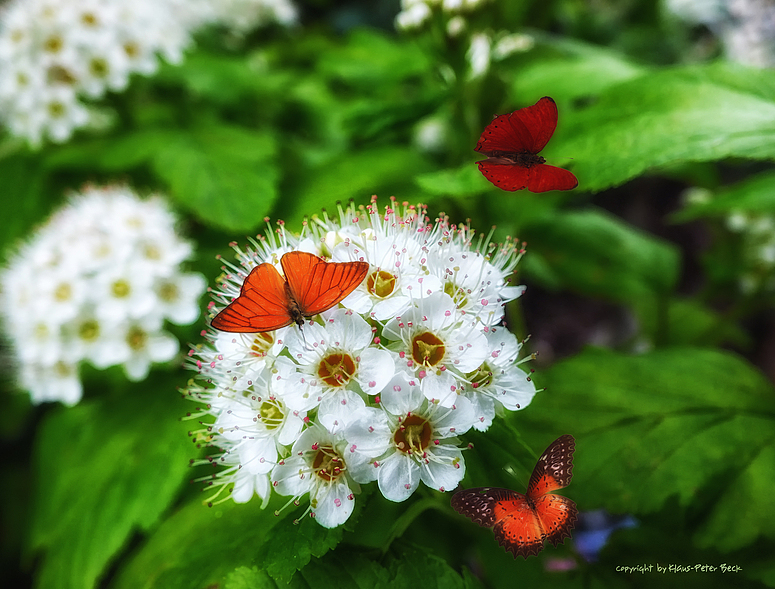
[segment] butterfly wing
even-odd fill
[[[497,520],[496,505],[501,501],[508,500],[517,494],[507,489],[486,487],[459,490],[452,496],[451,503],[453,509],[470,519],[482,527],[493,527]]]
[[[297,303],[302,315],[309,317],[330,309],[346,297],[361,283],[368,273],[369,267],[368,262],[328,262],[317,256],[307,252],[295,251],[284,254],[281,263],[291,294]]]
[[[478,162],[479,169],[486,178],[497,187],[507,191],[514,191],[523,189],[528,187],[530,168],[519,166],[515,164],[497,164],[486,160]]]
[[[555,546],[563,542],[565,538],[569,538],[578,518],[578,509],[572,500],[560,495],[548,494],[534,501],[535,513],[547,540]]]
[[[536,554],[542,549],[546,535],[534,510],[523,495],[507,489],[483,487],[461,490],[453,495],[451,502],[453,508],[473,521],[483,527],[492,527],[497,542],[516,557],[520,555],[525,557]]]
[[[545,192],[555,190],[570,190],[578,186],[578,180],[571,172],[561,168],[545,164],[538,164],[526,169],[528,170],[527,186],[528,190],[535,193]]]
[[[292,320],[288,310],[289,303],[285,290],[285,282],[275,267],[269,263],[263,263],[253,269],[244,282],[239,296],[217,315],[213,319],[211,324],[214,328],[228,332],[242,332],[247,333],[272,331],[291,324]]]
[[[543,548],[546,536],[539,520],[535,512],[529,505],[524,496],[520,501],[513,501],[510,507],[511,511],[495,524],[493,531],[497,542],[507,551],[512,553],[514,557],[521,556],[526,559],[531,555],[537,555]]]
[[[575,439],[570,435],[564,435],[552,442],[541,456],[532,473],[528,485],[527,494],[533,501],[548,493],[568,486],[571,482],[573,465],[572,461],[575,448]]]
[[[520,109],[508,114],[498,116],[485,128],[474,150],[488,155],[493,152],[515,153],[526,152],[537,154],[544,148],[556,129],[558,114],[556,103],[549,97],[543,97],[534,105]]]

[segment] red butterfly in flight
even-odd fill
[[[557,106],[551,97],[543,97],[535,105],[520,109],[508,114],[497,116],[484,130],[474,150],[485,155],[489,158],[478,162],[479,169],[488,180],[496,186],[507,191],[514,191],[526,188],[532,192],[537,193],[555,190],[569,190],[578,186],[578,180],[572,173],[564,169],[545,164],[545,159],[537,154],[545,147],[555,130],[558,118]]]
[[[552,443],[541,456],[531,476],[525,495],[507,489],[487,487],[467,489],[456,492],[451,499],[452,508],[484,527],[493,527],[496,541],[516,557],[520,555],[527,559],[528,555],[537,555],[543,548],[546,539],[555,546],[570,536],[578,517],[578,511],[574,502],[568,498],[550,493],[569,485],[572,477],[572,459],[576,440],[570,435],[563,435]]]
[[[213,318],[211,325],[218,330],[229,332],[266,332],[276,330],[294,323],[303,327],[305,317],[310,317],[332,308],[351,293],[365,278],[369,269],[369,263],[360,261],[335,263],[327,261],[313,254],[301,251],[293,251],[283,255],[280,261],[285,277],[281,276],[273,264],[263,263],[254,268],[245,279],[239,296]]]

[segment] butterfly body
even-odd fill
[[[520,555],[526,558],[539,553],[547,540],[556,546],[569,537],[578,517],[578,511],[574,502],[567,498],[550,492],[569,485],[572,474],[572,455],[576,444],[572,436],[566,435],[559,438],[549,446],[539,460],[532,474],[525,494],[502,488],[484,487],[460,490],[452,498],[452,507],[481,526],[493,528],[497,542],[516,557]]]
[[[547,161],[540,155],[524,152],[516,152],[512,153],[495,151],[490,154],[487,161],[491,164],[498,165],[515,165],[526,168],[536,165],[543,164]]]
[[[285,295],[288,300],[286,309],[289,316],[293,323],[295,323],[300,327],[304,326],[305,318],[298,303],[294,297],[292,292],[288,283],[286,282],[284,286]]]
[[[546,160],[538,154],[545,146],[553,134],[557,125],[558,115],[556,104],[550,97],[543,97],[535,105],[496,117],[484,130],[474,150],[485,155],[489,159],[478,162],[479,169],[488,180],[503,190],[514,191],[526,188],[530,191],[538,193],[554,190],[571,190],[579,184],[577,178],[569,171],[546,164]]]
[[[281,275],[272,263],[263,263],[255,267],[245,279],[238,297],[212,319],[211,325],[218,330],[229,332],[257,333],[272,331],[295,323],[300,327],[304,325],[305,318],[311,317],[332,308],[345,298],[363,281],[369,269],[368,262],[329,262],[311,253],[294,250],[283,255],[280,261],[285,277]]]

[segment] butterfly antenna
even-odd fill
[[[304,346],[304,349],[308,351],[314,351],[314,348],[307,343],[303,327],[299,325],[299,330],[301,334]]]

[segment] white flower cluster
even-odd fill
[[[450,36],[456,36],[466,25],[460,13],[468,12],[478,7],[485,0],[401,0],[401,10],[395,19],[395,24],[398,29],[405,30],[415,29],[422,26],[430,19],[434,9],[440,10],[446,15],[450,17],[447,26]]]
[[[14,0],[4,7],[0,22],[0,117],[13,134],[26,138],[33,144],[38,144],[46,137],[59,142],[67,140],[75,129],[85,126],[91,116],[81,98],[99,98],[109,91],[121,91],[127,86],[131,73],[152,74],[158,67],[158,54],[174,64],[181,60],[183,50],[189,42],[190,14],[183,10],[186,5],[173,0]]]
[[[741,235],[742,239],[742,256],[743,266],[740,270],[740,287],[743,292],[750,293],[760,290],[775,291],[775,219],[772,215],[751,213],[735,212],[726,219],[727,227],[732,231]]]
[[[85,127],[94,117],[85,100],[100,99],[108,91],[119,92],[125,89],[132,74],[151,75],[157,70],[160,57],[171,63],[182,62],[184,49],[191,43],[191,31],[211,22],[218,22],[244,30],[270,19],[290,24],[295,18],[295,7],[287,0],[13,0],[5,5],[0,16],[0,121],[15,135],[26,139],[35,146],[47,138],[56,142],[67,141],[76,129]]]
[[[266,505],[272,489],[296,502],[309,492],[311,516],[326,528],[343,524],[351,514],[359,485],[376,480],[383,495],[391,501],[405,501],[421,483],[441,491],[454,489],[466,473],[459,437],[471,428],[486,431],[497,414],[526,407],[535,395],[535,385],[519,365],[520,342],[502,324],[505,303],[520,296],[525,288],[507,284],[524,250],[511,240],[500,247],[481,237],[474,243],[470,227],[453,225],[443,216],[431,224],[422,209],[394,203],[380,213],[375,200],[369,207],[341,209],[338,222],[328,218],[310,220],[300,238],[287,233],[283,226],[244,251],[234,245],[240,265],[227,265],[211,309],[213,315],[238,296],[245,278],[259,263],[270,262],[278,268],[281,255],[296,249],[311,252],[336,262],[365,261],[371,268],[362,283],[338,306],[322,313],[320,320],[263,333],[229,333],[210,329],[208,343],[195,346],[188,356],[199,377],[191,380],[186,393],[203,406],[193,416],[204,420],[205,429],[194,434],[199,441],[222,448],[224,453],[201,462],[226,466],[215,477],[202,479],[220,487],[211,500],[227,488],[236,502],[246,502],[256,493]]]
[[[277,22],[286,26],[294,25],[297,21],[298,15],[295,5],[289,0],[209,0],[213,11],[212,20],[221,24],[237,32],[243,33],[270,22]]]
[[[143,201],[125,187],[100,188],[87,187],[54,215],[36,234],[13,255],[0,277],[0,302],[6,331],[18,358],[20,385],[29,391],[35,403],[58,400],[70,405],[77,403],[83,395],[78,366],[84,359],[99,369],[121,364],[130,380],[142,380],[147,376],[151,362],[169,361],[179,352],[179,341],[162,329],[165,319],[181,325],[193,323],[200,315],[198,300],[207,285],[201,274],[180,272],[179,265],[192,254],[192,246],[174,233],[175,217],[160,196]]]

